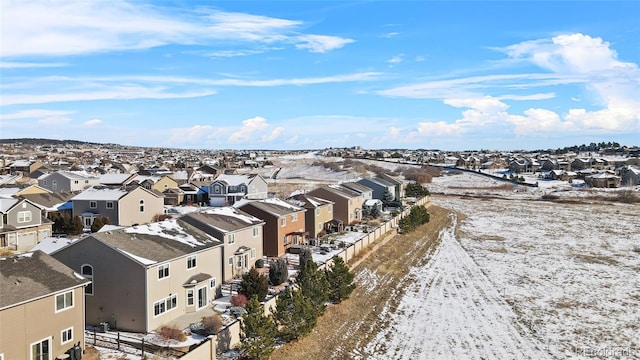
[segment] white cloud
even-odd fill
[[[346,38],[342,38],[334,36],[318,35],[302,35],[295,38],[300,42],[294,46],[299,49],[306,49],[313,53],[323,53],[332,50],[344,47],[347,44],[355,42],[355,40]]]
[[[396,127],[392,126],[389,130],[389,135],[392,137],[397,137],[400,133],[400,129]]]
[[[103,121],[99,119],[90,119],[92,120],[85,121],[83,124],[86,126],[94,126],[99,125],[103,123]]]
[[[459,135],[465,132],[464,128],[457,124],[452,124],[442,121],[436,122],[422,122],[418,123],[418,134],[421,136],[438,136]]]
[[[300,21],[274,18],[265,16],[214,10],[202,7],[190,12],[183,11],[131,1],[116,0],[110,1],[66,1],[54,3],[34,0],[30,1],[5,1],[1,2],[3,40],[0,48],[4,57],[67,55],[150,48],[170,44],[193,45],[208,45],[232,41],[267,44],[277,43],[294,44],[297,48],[306,49],[312,52],[324,52],[341,47],[354,41],[336,36],[302,34],[297,31],[304,23]]]
[[[169,140],[169,144],[173,145],[174,144],[207,144],[216,140],[221,133],[221,129],[213,127],[209,125],[195,125],[189,128],[181,128],[171,129],[171,137]]]
[[[509,106],[498,99],[491,97],[484,97],[482,98],[454,99],[445,99],[443,102],[448,105],[459,108],[472,108],[484,113],[494,113],[507,110]]]
[[[394,56],[388,60],[386,62],[390,64],[390,66],[401,63],[403,60],[403,54],[399,54]]]
[[[68,65],[65,63],[43,63],[21,62],[0,62],[0,68],[7,69],[11,69],[34,68],[42,68],[59,67],[63,67]]]
[[[9,120],[10,119],[24,119],[35,118],[56,117],[60,117],[74,113],[74,111],[47,110],[43,109],[32,109],[30,110],[24,110],[13,113],[8,114],[4,114],[0,113],[0,118]]]
[[[262,138],[262,141],[265,142],[270,142],[278,138],[282,133],[285,129],[282,127],[275,127],[269,134],[265,134]]]
[[[399,35],[401,33],[397,32],[390,32],[383,34],[382,37],[389,38],[395,37]]]
[[[414,60],[417,62],[422,62],[426,60],[427,59],[423,56],[416,56]]]
[[[253,135],[259,132],[265,131],[269,126],[265,118],[258,116],[248,119],[242,121],[242,127],[231,135],[229,138],[229,142],[234,143],[238,143],[245,142],[251,139]]]

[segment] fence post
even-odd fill
[[[144,358],[145,354],[144,356],[144,338],[142,338],[141,345],[141,349],[142,353],[141,357]]]
[[[93,329],[94,343],[94,347],[96,344],[96,330],[94,325]]]
[[[117,337],[117,349],[120,350],[120,333],[118,330]]]

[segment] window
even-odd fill
[[[216,288],[216,280],[217,279],[213,278],[211,279],[210,280],[210,288],[212,289]]]
[[[219,185],[215,185],[214,187],[214,191],[217,195],[218,194],[221,192],[221,187]]]
[[[144,200],[140,200],[139,203],[139,212],[144,212]]]
[[[228,244],[233,244],[235,241],[235,234],[229,234],[228,237]]]
[[[93,267],[90,265],[86,264],[81,266],[81,275],[87,279],[92,281],[91,282],[91,283],[86,286],[84,292],[87,295],[94,295],[93,282]]]
[[[73,340],[73,333],[72,329],[74,328],[70,328],[63,330],[61,333],[61,344],[64,344],[69,342]]]
[[[258,227],[254,227],[252,231],[253,232],[252,236],[253,234],[253,237],[257,237],[259,234],[259,229]]]
[[[109,209],[113,209],[114,207],[114,203],[111,201],[107,201],[106,204],[106,208]]]
[[[43,180],[43,186],[47,186],[47,180]]]
[[[177,307],[177,295],[175,294],[173,295],[172,295],[166,299],[166,305],[167,311],[171,310]]]
[[[328,207],[327,208],[329,213],[333,212],[332,211],[332,205],[328,205]]]
[[[32,215],[31,211],[21,211],[17,213],[17,222],[20,223],[27,223],[32,221]]]
[[[297,214],[292,214],[291,216],[292,222],[296,222],[298,219],[298,214],[296,213]]]
[[[89,207],[94,209],[97,208],[97,201],[90,201],[89,203]]]
[[[31,344],[31,360],[51,360],[51,338],[47,338],[40,341],[36,343]]]
[[[163,264],[158,266],[158,279],[162,279],[168,277],[169,277],[169,264]]]
[[[322,224],[318,224],[318,230],[322,230],[323,226]]]
[[[286,217],[284,217],[280,219],[280,222],[282,227],[286,226]]]
[[[170,296],[164,299],[158,301],[154,303],[153,307],[154,309],[154,316],[156,316],[160,315],[177,307],[177,294],[171,294]],[[187,298],[187,302],[189,301]]]
[[[56,180],[52,180],[52,190],[57,190],[57,182]]]
[[[187,306],[193,306],[194,304],[194,291],[193,289],[189,289],[188,291],[187,289]]]
[[[233,256],[232,256],[228,258],[228,265],[232,266],[233,264]]]
[[[79,182],[80,181],[76,180],[75,179],[74,184],[79,184]]]
[[[320,209],[318,208],[316,208],[315,212],[316,216],[319,216],[320,214]]]
[[[56,295],[55,299],[56,301],[56,312],[59,312],[73,307],[73,291],[69,291],[64,293]]]
[[[251,250],[251,259],[254,259],[256,256],[256,250],[257,249],[253,248]]]
[[[191,269],[196,267],[196,255],[192,255],[187,257],[187,269]]]
[[[163,314],[165,311],[166,313],[166,302],[163,300],[154,303],[154,316],[157,316]]]

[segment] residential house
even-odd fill
[[[274,198],[260,200],[244,200],[237,202],[234,206],[245,212],[258,218],[264,220],[263,251],[265,256],[274,257],[281,257],[293,245],[305,245],[308,234],[305,227],[305,209],[280,199]]]
[[[239,277],[255,266],[255,262],[263,257],[263,228],[266,222],[234,207],[220,207],[216,208],[210,208],[200,212],[195,212],[184,215],[181,219],[189,224],[214,237],[223,243],[222,252],[222,258],[227,260],[221,261],[222,271],[222,280],[226,281]]]
[[[58,171],[43,175],[38,178],[38,186],[53,192],[78,192],[100,183],[100,178],[98,177],[83,171]]]
[[[94,233],[52,253],[54,257],[92,281],[92,285],[85,289],[86,301],[86,324],[93,325],[107,322],[111,328],[135,332],[151,332],[187,313],[197,312],[210,306],[210,302],[219,293],[222,257],[221,242],[178,218],[150,224]]]
[[[41,161],[37,160],[18,160],[11,163],[9,169],[11,174],[17,174],[19,173],[25,176],[29,176],[33,172],[44,165]]]
[[[85,326],[84,311],[84,289],[90,282],[54,258],[40,251],[13,256],[0,258],[0,322],[0,359],[16,359],[45,360],[60,359],[62,355],[77,347],[80,354],[85,344],[84,330]]]
[[[373,189],[362,184],[357,182],[346,182],[339,184],[342,186],[349,189],[359,193],[361,195],[363,202],[373,199]]]
[[[333,210],[335,223],[331,231],[336,231],[339,226],[349,225],[360,222],[362,219],[362,195],[359,193],[339,185],[325,185],[312,190],[307,193],[309,195],[324,199],[329,200],[334,202]]]
[[[334,202],[329,200],[324,199],[306,194],[297,194],[285,200],[305,209],[305,228],[309,233],[310,238],[317,239],[327,229],[331,227],[331,222],[334,217],[333,210]]]
[[[162,176],[154,175],[137,175],[126,184],[136,184],[143,187],[148,190],[155,190],[161,193],[169,189],[178,187],[178,183],[170,177],[166,175]]]
[[[164,200],[162,195],[139,186],[123,187],[94,186],[77,195],[72,198],[73,216],[80,216],[85,227],[89,229],[95,219],[101,217],[108,217],[111,225],[130,226],[136,224],[142,224],[152,222],[155,216],[164,213]]]
[[[370,188],[373,190],[373,199],[377,199],[387,203],[401,200],[395,196],[397,196],[396,185],[384,179],[377,177],[372,178],[364,178],[357,181],[358,183]]]
[[[621,177],[617,176],[611,172],[605,171],[606,172],[598,173],[593,175],[585,176],[585,183],[592,187],[605,188],[615,188],[620,187],[621,183]]]
[[[267,183],[263,177],[259,175],[236,175],[220,174],[209,186],[209,198],[211,206],[229,206],[242,199],[256,200],[259,199],[266,199],[268,194],[268,188]]]
[[[401,201],[405,196],[406,184],[404,181],[400,180],[397,178],[384,173],[378,175],[378,179],[379,178],[395,186],[395,201]]]
[[[4,248],[16,251],[28,251],[34,247],[39,241],[51,235],[52,231],[52,222],[42,216],[41,209],[34,203],[26,199],[12,198],[8,199],[2,198],[0,201],[0,248]]]
[[[630,165],[622,167],[621,172],[622,184],[626,186],[635,186],[640,185],[640,168]]]
[[[99,181],[100,185],[111,186],[123,186],[128,184],[137,177],[137,174],[125,173],[108,173],[101,176]]]
[[[30,201],[42,209],[43,216],[47,218],[52,219],[51,215],[54,213],[68,212],[71,216],[72,208],[72,204],[71,200],[76,194],[68,192],[48,192],[46,193],[37,193],[20,195],[21,198],[24,198]]]

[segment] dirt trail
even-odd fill
[[[296,342],[287,344],[274,352],[270,359],[352,359],[357,352],[375,338],[379,331],[389,325],[387,316],[380,316],[396,310],[406,285],[402,280],[409,274],[412,267],[424,265],[438,246],[438,233],[451,224],[448,210],[432,205],[429,209],[431,221],[414,232],[404,235],[395,236],[372,253],[354,269],[358,286],[350,298],[338,306],[330,306],[319,320],[317,326],[310,335]]]

